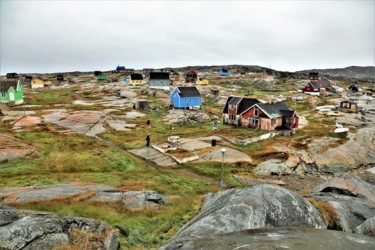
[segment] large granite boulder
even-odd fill
[[[223,192],[215,193],[211,193],[206,196],[204,203],[199,214],[185,225],[170,241],[166,246],[172,245],[181,240],[189,240],[195,238],[201,238],[213,234],[234,232],[247,229],[278,227],[298,227],[327,228],[318,210],[307,201],[296,193],[280,187],[271,185],[259,185],[250,188],[240,189],[231,189]]]
[[[61,217],[49,213],[32,211],[20,210],[7,206],[0,205],[0,249],[8,250],[19,249],[52,249],[59,246],[63,246],[67,247],[70,245],[84,249],[106,249],[110,250],[119,249],[118,234],[111,227],[104,223],[96,220],[78,217]]]
[[[264,250],[287,249],[293,249],[297,250],[304,249],[320,250],[333,249],[347,250],[358,249],[375,249],[375,240],[371,237],[360,235],[328,230],[323,230],[308,228],[267,228],[265,229],[255,229],[247,230],[225,234],[213,235],[206,236],[203,238],[182,240],[162,247],[161,249],[169,250],[200,249],[210,250],[247,249],[260,249]]]

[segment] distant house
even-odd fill
[[[185,76],[185,82],[188,83],[196,83],[197,79],[197,73],[194,71],[190,71],[186,73]]]
[[[36,78],[31,81],[31,88],[41,88],[46,87],[52,85],[52,82],[44,79],[40,79]]]
[[[319,84],[315,81],[310,81],[305,87],[301,89],[303,93],[305,93],[313,95],[320,95],[320,88]]]
[[[229,76],[230,73],[229,72],[227,69],[224,68],[219,71],[219,76]]]
[[[133,73],[131,74],[124,79],[125,83],[127,83],[127,84],[135,86],[144,85],[144,82],[142,74]]]
[[[97,76],[104,74],[101,72],[103,71],[94,71],[94,75]]]
[[[202,97],[200,93],[196,87],[176,87],[172,92],[170,96],[170,104],[174,106],[172,107],[179,108],[186,108],[201,107],[202,105]]]
[[[119,64],[116,68],[116,71],[119,72],[124,72],[125,70],[125,66],[120,66]]]
[[[319,80],[319,73],[317,72],[310,72],[309,75],[309,80]]]
[[[340,108],[353,111],[357,111],[357,102],[356,102],[353,100],[352,99],[348,99],[348,100],[341,101],[340,104]]]
[[[209,84],[209,81],[207,79],[201,78],[198,77],[197,81],[195,83],[198,85],[205,85]]]
[[[274,75],[272,71],[268,69],[264,69],[262,75],[262,79],[268,81],[273,81],[274,79]]]
[[[128,68],[124,69],[124,72],[133,72],[136,70],[133,68]]]
[[[0,103],[4,103],[15,102],[15,104],[19,104],[23,103],[23,89],[21,84],[20,81],[0,81]]]
[[[149,83],[149,88],[169,90],[171,82],[170,78],[169,77],[169,73],[167,72],[150,72]]]
[[[268,130],[289,129],[298,128],[298,121],[299,119],[295,112],[282,102],[268,103],[261,103],[256,99],[239,97],[235,96],[236,97],[229,97],[223,111],[223,123],[228,124],[235,124],[233,125],[248,127],[253,129]]]
[[[20,76],[16,73],[7,73],[6,76],[6,78],[10,79],[14,79],[19,77]]]
[[[354,92],[358,92],[359,90],[357,86],[356,86],[354,82],[351,82],[353,83],[349,86],[348,90],[349,88],[349,91]]]
[[[63,81],[64,79],[64,78],[63,74],[57,74],[56,78],[58,82],[59,81]]]
[[[27,75],[29,76],[25,76],[25,82],[26,82],[30,83],[33,78],[34,77]]]
[[[168,67],[167,68],[163,68],[159,71],[164,72],[171,72],[174,70],[172,68]]]

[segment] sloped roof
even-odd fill
[[[294,111],[288,107],[285,103],[281,102],[277,102],[273,103],[260,103],[256,105],[270,118],[276,118],[284,116],[292,116],[291,113],[292,111],[294,115]]]
[[[18,81],[0,81],[0,93],[8,92],[8,91],[11,87],[16,91],[17,91],[17,87]]]
[[[133,80],[143,80],[143,78],[142,74],[130,74],[130,78]]]
[[[201,95],[197,88],[195,87],[178,87],[179,93],[177,94],[181,97],[201,97]]]
[[[315,88],[313,89],[317,89],[321,88],[319,84],[315,81],[311,81],[310,84]]]
[[[257,99],[245,97],[233,96],[228,97],[228,98],[223,110],[223,113],[228,113],[228,108],[229,104],[233,104],[237,105],[238,103],[239,100],[240,102],[237,110],[237,114],[241,114],[250,108],[255,104],[259,103],[260,101]]]
[[[241,101],[242,97],[239,97],[235,96],[230,100],[229,104],[232,104],[236,105]]]
[[[239,106],[237,113],[240,114],[241,114],[250,108],[255,104],[259,103],[261,102],[257,99],[252,98],[248,98],[244,97],[240,103]]]
[[[161,80],[169,80],[169,73],[167,72],[150,72],[150,79]]]

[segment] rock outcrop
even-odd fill
[[[321,250],[332,249],[349,250],[356,249],[371,250],[375,248],[375,242],[372,237],[347,233],[336,231],[307,228],[269,228],[265,229],[258,229],[246,230],[232,233],[215,235],[210,235],[203,238],[197,239],[182,240],[162,247],[161,249],[170,250],[198,249],[213,250],[242,249],[260,249],[264,250],[285,249],[308,249]]]
[[[0,161],[17,158],[22,158],[26,156],[30,155],[36,152],[34,148],[31,146],[13,137],[8,135],[0,134]]]
[[[335,222],[338,230],[349,232],[353,232],[356,228],[367,220],[375,216],[375,203],[374,199],[375,190],[375,186],[363,181],[355,179],[350,179],[334,178],[318,186],[317,186],[312,194],[305,195],[305,197],[326,202],[334,208],[338,216],[338,220]],[[360,232],[359,228],[356,232]]]
[[[0,190],[0,201],[5,204],[8,203],[17,203],[38,202],[56,200],[68,200],[72,198],[76,201],[92,201],[115,202],[123,202],[124,205],[130,209],[134,210],[151,209],[158,209],[160,205],[165,204],[168,197],[160,195],[157,192],[148,190],[144,191],[120,191],[113,187],[93,184],[71,183],[61,184],[49,186],[10,188]]]
[[[368,219],[363,223],[355,228],[354,231],[356,233],[358,233],[370,236],[375,237],[375,217],[371,217],[373,218]]]
[[[248,229],[276,227],[300,227],[327,228],[318,210],[314,207],[305,199],[293,192],[277,186],[269,185],[259,185],[254,187],[242,189],[232,189],[218,193],[211,193],[206,196],[204,203],[199,214],[185,225],[170,241],[163,249],[169,249],[168,246],[172,246],[182,240],[190,240],[198,238],[202,238],[212,234],[227,233]]]
[[[118,234],[111,227],[104,223],[96,220],[77,217],[62,217],[51,214],[51,213],[20,210],[4,205],[0,205],[0,249],[8,250],[23,249],[27,250],[36,249],[52,249],[56,247],[63,246],[67,247],[70,245],[84,249],[93,249],[114,250],[119,248]]]

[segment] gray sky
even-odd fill
[[[190,1],[17,1],[0,1],[1,12],[0,35],[0,66],[1,74],[8,72],[52,72],[102,70],[112,70],[119,64],[131,68],[201,65],[240,64],[270,66],[277,70],[295,71],[304,69],[344,67],[353,65],[364,66],[373,66],[375,54],[374,49],[375,26],[374,15],[375,10],[374,1]]]

